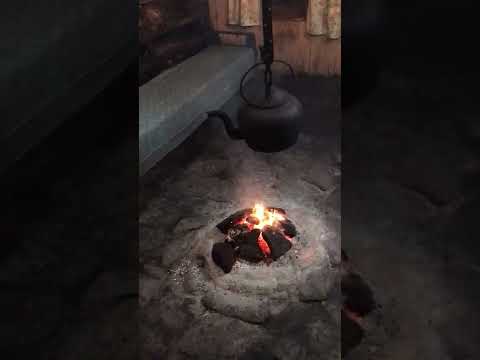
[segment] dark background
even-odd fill
[[[89,104],[67,120],[43,142],[28,153],[0,177],[1,197],[0,236],[2,243],[0,258],[1,319],[0,332],[2,337],[0,351],[5,358],[22,359],[32,356],[38,359],[84,359],[86,351],[89,359],[128,359],[134,356],[136,347],[137,265],[137,185],[138,163],[138,96],[137,77],[138,65],[135,61]]]
[[[342,86],[342,247],[374,290],[381,309],[385,340],[375,354],[362,353],[361,345],[351,354],[352,358],[442,359],[474,359],[480,357],[478,304],[480,300],[479,274],[480,250],[477,219],[480,209],[480,128],[478,116],[478,57],[475,47],[475,14],[469,2],[463,1],[453,3],[427,1],[396,4],[377,1],[343,1]],[[369,23],[364,21],[375,6],[379,17],[371,16]]]

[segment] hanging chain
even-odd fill
[[[265,73],[264,77],[265,89],[265,95],[266,99],[271,99],[272,73],[271,66],[273,62],[274,56],[273,32],[272,5],[272,0],[262,0],[263,32],[263,46],[261,49],[262,62],[263,61],[265,65]]]

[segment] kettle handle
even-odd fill
[[[277,106],[271,105],[273,106],[263,106],[255,104],[249,101],[244,92],[244,83],[249,73],[258,67],[262,65],[266,65],[265,62],[260,62],[250,67],[247,71],[242,77],[240,84],[240,95],[244,102],[248,105],[255,108],[264,110],[267,109],[272,109],[276,107]],[[292,66],[288,63],[284,61],[280,60],[274,60],[273,63],[280,63],[288,67],[293,77],[297,76],[296,75],[294,70]]]

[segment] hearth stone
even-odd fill
[[[233,247],[226,243],[214,243],[212,250],[212,258],[216,265],[218,265],[225,273],[229,273],[232,269],[235,262],[235,253]]]
[[[238,211],[231,215],[221,222],[222,223],[217,224],[217,228],[224,234],[228,234],[228,230],[245,218],[249,216],[252,212],[252,209],[243,209]]]
[[[263,238],[267,243],[270,249],[271,253],[270,255],[273,260],[276,260],[286,253],[292,247],[292,243],[280,232],[271,227],[267,226],[263,229],[262,234]]]

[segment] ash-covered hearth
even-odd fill
[[[296,228],[292,221],[287,218],[287,214],[285,210],[281,208],[271,207],[265,207],[261,204],[257,204],[252,208],[243,209],[236,212],[228,217],[216,226],[226,237],[224,242],[215,243],[212,248],[212,259],[226,274],[231,271],[234,264],[238,259],[254,263],[258,263],[263,261],[267,264],[277,260],[292,248],[292,239],[297,233]]]
[[[171,159],[164,159],[142,179],[142,197],[145,202],[140,213],[140,263],[142,267],[140,282],[140,328],[142,340],[142,358],[186,360],[196,359],[219,360],[275,359],[289,360],[340,359],[340,330],[342,301],[340,283],[341,250],[340,241],[341,156],[337,121],[327,116],[321,122],[317,121],[317,113],[336,114],[335,109],[312,108],[312,104],[333,104],[328,101],[318,103],[316,93],[325,94],[330,82],[338,89],[336,81],[319,82],[306,78],[302,83],[311,98],[306,98],[306,120],[321,128],[316,132],[301,133],[295,146],[278,153],[256,153],[241,141],[230,141],[221,122],[205,122]],[[229,255],[224,264],[218,261],[217,250],[224,248]],[[178,159],[185,153],[196,154],[180,166]],[[268,235],[272,232],[278,235],[280,246]],[[263,203],[264,216],[259,216],[262,206],[254,206],[258,202]]]

